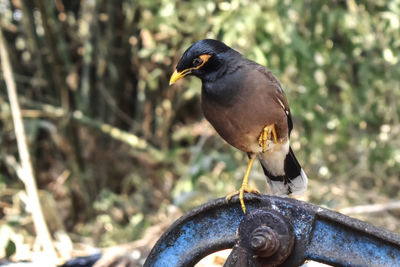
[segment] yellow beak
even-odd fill
[[[177,81],[183,78],[191,72],[191,70],[189,69],[185,69],[187,70],[184,70],[180,72],[179,72],[176,70],[175,70],[170,79],[169,84],[170,85],[174,84]]]

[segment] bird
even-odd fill
[[[290,134],[293,128],[291,113],[286,96],[278,79],[265,67],[255,62],[245,58],[242,54],[218,40],[210,39],[203,39],[192,44],[182,55],[170,79],[169,86],[187,76],[194,76],[200,79],[202,83],[201,94],[201,105],[204,116],[227,143],[247,154],[249,161],[240,189],[226,197],[227,202],[235,195],[239,195],[240,205],[245,214],[244,193],[260,194],[259,190],[248,187],[249,174],[256,157],[261,164],[272,194],[281,196],[302,194],[307,188],[308,178],[295,156],[290,144]]]

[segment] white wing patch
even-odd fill
[[[277,99],[279,103],[285,112],[287,116],[288,114],[289,116],[289,112],[286,108],[282,101],[278,98]]]

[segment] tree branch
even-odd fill
[[[57,260],[56,252],[53,246],[52,240],[45,221],[38,197],[37,187],[33,172],[29,153],[26,141],[26,137],[19,105],[17,95],[16,84],[13,75],[8,53],[2,31],[0,29],[0,53],[2,66],[11,108],[15,132],[21,164],[21,168],[19,174],[20,178],[23,182],[32,208],[32,215],[37,237],[42,247],[48,261],[50,265],[55,265]]]

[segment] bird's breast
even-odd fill
[[[280,129],[284,127],[285,131],[280,131],[278,138],[286,138],[288,134],[287,131],[287,118],[282,108],[276,104],[271,96],[270,91],[265,86],[266,82],[263,83],[263,77],[257,81],[250,76],[237,75],[239,74],[214,82],[209,86],[203,82],[202,95],[202,109],[206,118],[213,126],[221,137],[231,145],[245,152],[259,153],[261,149],[258,143],[258,138],[266,125],[274,124]]]
[[[245,152],[251,152],[256,153],[261,152],[261,148],[258,144],[258,138],[265,123],[265,119],[259,120],[257,116],[253,116],[253,110],[246,107],[242,107],[237,103],[234,105],[221,105],[214,101],[204,97],[202,99],[202,106],[203,112],[206,118],[212,125],[220,136],[231,145]]]

